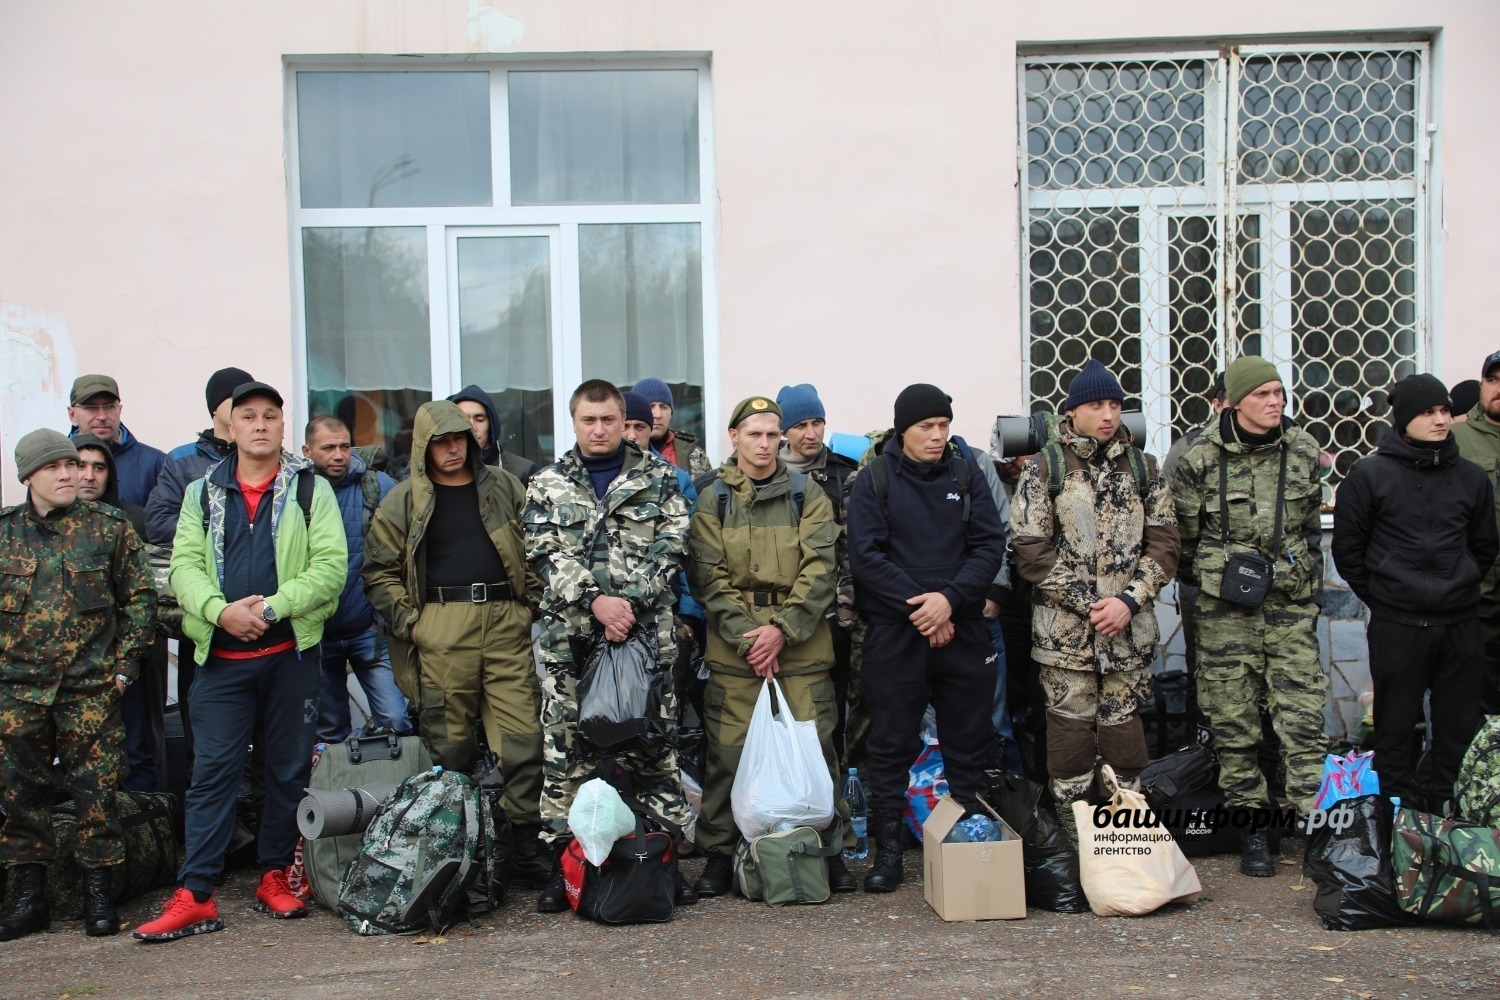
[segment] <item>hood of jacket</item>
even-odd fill
[[[410,468],[413,496],[430,496],[432,483],[427,465],[428,445],[434,437],[452,433],[464,433],[468,440],[468,464],[474,474],[476,483],[485,475],[485,464],[468,418],[454,401],[440,400],[422,405],[414,418]]]
[[[336,483],[330,483],[336,491],[359,485],[362,478],[369,467],[364,457],[356,451],[352,451],[348,468],[345,475]]]
[[[482,450],[481,458],[484,465],[499,466],[503,448],[499,445],[500,427],[498,412],[489,394],[477,384],[470,384],[455,394],[448,396],[447,400],[456,404],[463,401],[475,402],[483,407],[488,417],[490,432],[490,441]]]
[[[1222,447],[1231,454],[1245,454],[1264,449],[1278,447],[1288,431],[1295,426],[1291,418],[1283,415],[1278,434],[1265,443],[1251,443],[1245,441],[1235,419],[1235,409],[1225,408],[1217,421],[1210,421],[1203,430],[1201,437]]]
[[[120,508],[118,476],[113,450],[105,441],[91,434],[74,434],[73,439],[74,447],[86,447],[92,445],[94,450],[104,455],[107,468],[107,486],[98,501]]]
[[[1390,427],[1377,445],[1377,453],[1397,460],[1416,469],[1449,467],[1460,458],[1457,442],[1451,431],[1443,443],[1435,448],[1412,442]]]

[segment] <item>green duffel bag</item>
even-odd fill
[[[1402,807],[1396,813],[1392,842],[1392,861],[1398,901],[1405,911],[1427,920],[1450,923],[1483,924],[1492,930],[1500,930],[1500,832],[1458,820],[1444,819]]]
[[[842,825],[835,821],[830,830],[821,832],[809,827],[797,827],[738,842],[734,860],[735,885],[740,894],[751,900],[763,900],[772,906],[824,903],[831,897],[827,859],[842,850]]]
[[[373,735],[364,737],[352,737],[343,743],[327,745],[312,768],[308,790],[332,791],[380,784],[399,785],[409,777],[432,769],[432,759],[418,736]],[[315,899],[321,905],[337,913],[340,881],[350,864],[361,852],[362,831],[340,836],[303,841],[303,861],[306,877]]]
[[[181,861],[173,823],[173,797],[167,793],[116,792],[116,816],[123,836],[125,861],[111,869],[111,896],[114,903],[123,903],[152,890],[173,884]],[[83,874],[75,863],[78,827],[76,804],[71,801],[57,805],[51,817],[55,859],[48,865],[47,884],[49,903],[54,917],[67,920],[76,919],[83,909]],[[7,888],[4,906],[8,911],[14,904],[14,885]]]

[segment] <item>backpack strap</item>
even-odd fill
[[[208,532],[210,523],[209,504],[208,479],[206,475],[200,482],[200,505],[202,517],[202,527],[206,536]]]
[[[966,526],[970,521],[971,499],[971,471],[970,464],[973,460],[966,443],[962,438],[955,437],[955,461],[950,461],[950,471],[962,500],[962,510],[961,523]]]
[[[1127,460],[1137,482],[1138,493],[1143,502],[1149,496],[1151,476],[1147,459],[1142,450],[1134,446],[1130,446],[1127,453]]]
[[[722,480],[716,476],[713,481],[713,493],[717,515],[722,524],[725,519],[730,498],[730,489]]]
[[[1062,492],[1065,473],[1065,457],[1060,444],[1056,442],[1050,442],[1042,449],[1042,456],[1045,460],[1047,466],[1049,479],[1048,490],[1049,496],[1055,500]]]
[[[806,474],[798,471],[789,471],[790,482],[791,524],[794,528],[799,526],[806,495],[808,478]]]

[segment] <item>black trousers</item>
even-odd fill
[[[862,653],[861,678],[863,696],[871,721],[868,749],[871,807],[896,812],[905,809],[909,767],[921,748],[920,728],[927,704],[934,705],[946,775],[952,796],[968,809],[978,808],[977,797],[985,792],[986,750],[995,733],[991,714],[999,660],[982,617],[955,619],[955,638],[946,646],[936,649],[909,622],[871,622]]]
[[[1394,623],[1372,617],[1367,635],[1374,696],[1374,763],[1383,795],[1398,795],[1407,803],[1417,802],[1419,794],[1425,794],[1432,808],[1451,798],[1461,760],[1483,717],[1480,696],[1485,670],[1483,644],[1477,619],[1449,625],[1421,627]],[[1417,752],[1415,729],[1423,718],[1424,695],[1431,691],[1431,724],[1430,787],[1422,788],[1413,767]]]

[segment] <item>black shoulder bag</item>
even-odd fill
[[[1274,580],[1274,554],[1280,551],[1287,465],[1287,448],[1282,443],[1278,480],[1272,550],[1273,556],[1269,559],[1260,552],[1242,552],[1227,556],[1220,588],[1220,598],[1226,602],[1245,609],[1256,609],[1262,605],[1268,594]],[[1227,494],[1227,457],[1222,447],[1219,452],[1219,489],[1220,497],[1221,545],[1227,553],[1229,509]]]

